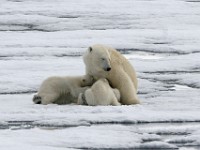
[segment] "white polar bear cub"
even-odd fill
[[[93,79],[91,76],[85,75],[86,76],[82,76],[70,77],[71,76],[62,77],[56,76],[50,77],[45,80],[44,80],[39,89],[37,94],[33,96],[33,102],[37,104],[44,104],[44,105],[52,103],[61,104],[77,103],[78,98],[79,94],[84,92],[84,91],[90,87],[86,87],[89,86],[91,86],[93,83]]]
[[[106,78],[101,78],[93,84],[91,88],[86,90],[85,93],[80,93],[78,99],[78,104],[93,105],[91,106],[100,105],[112,105],[117,106],[122,105],[119,103],[120,97],[120,95],[119,90],[115,89],[112,89],[109,84]]]

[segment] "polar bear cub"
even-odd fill
[[[78,99],[78,104],[93,105],[91,106],[100,105],[112,105],[117,106],[122,105],[119,103],[120,97],[120,95],[119,90],[111,88],[109,84],[107,79],[103,78],[101,78],[94,83],[91,88],[86,90],[84,93],[80,93]]]
[[[44,104],[44,105],[52,103],[61,104],[77,103],[78,97],[80,93],[82,93],[92,85],[94,81],[92,77],[93,76],[86,75],[84,76],[80,76],[72,77],[68,76],[62,77],[56,76],[50,77],[45,80],[44,80],[39,89],[37,94],[33,96],[33,102],[37,104]]]

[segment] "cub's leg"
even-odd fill
[[[120,106],[121,105],[116,98],[114,98],[111,103],[111,105],[116,106]]]
[[[120,94],[119,90],[115,88],[114,90],[113,88],[113,92],[118,101],[120,101]]]
[[[53,94],[46,94],[41,96],[42,98],[41,104],[42,103],[44,105],[50,104],[54,102],[58,99],[60,95],[56,93],[51,93]]]

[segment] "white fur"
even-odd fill
[[[137,80],[136,73],[134,69],[128,60],[121,54],[114,49],[106,46],[97,44],[90,47],[89,48],[85,53],[83,57],[84,62],[86,66],[86,74],[93,76],[96,80],[100,79],[101,78],[106,78],[111,86],[112,87],[118,89],[120,93],[121,98],[120,101],[121,103],[127,105],[136,104],[140,103],[138,98],[137,95]]]
[[[93,82],[93,78],[91,76],[85,75],[86,76],[69,77],[71,76],[62,77],[56,76],[47,78],[41,85],[36,96],[35,94],[33,98],[34,103],[48,104],[52,103],[63,104],[73,103],[77,103],[77,101],[79,93],[83,93],[88,87],[86,86],[91,86]]]
[[[122,105],[119,102],[120,98],[120,94],[118,90],[116,89],[112,89],[109,84],[107,80],[102,78],[103,79],[100,79],[93,84],[91,88],[86,90],[84,94],[85,95],[85,99],[88,105],[94,106],[99,105],[110,105],[117,106]],[[78,104],[83,104],[82,93],[80,95],[79,93]]]

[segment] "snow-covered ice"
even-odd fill
[[[32,149],[36,150],[71,149],[163,149],[199,149],[200,143],[200,61],[200,0],[194,0],[101,0],[82,0],[78,1],[68,0],[1,0],[0,5],[0,150]],[[44,79],[53,75],[80,75],[85,73],[84,66],[81,56],[87,47],[96,43],[109,45],[119,50],[131,63],[135,68],[137,72],[139,83],[138,95],[142,103],[141,105],[125,106],[99,106],[95,107],[71,105],[57,105],[53,104],[45,106],[32,104],[32,97]]]

